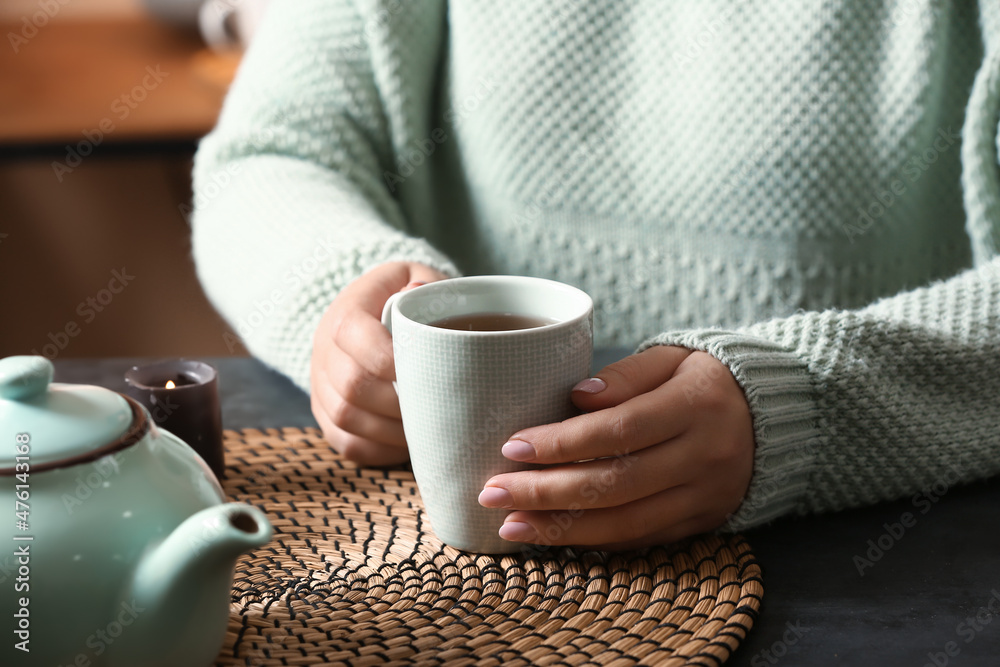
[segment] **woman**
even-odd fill
[[[195,256],[206,291],[255,354],[311,391],[314,412],[330,444],[347,457],[372,466],[406,460],[405,443],[394,392],[390,339],[377,320],[386,298],[409,285],[466,273],[536,274],[577,285],[595,297],[597,345],[639,345],[639,351],[577,386],[573,399],[586,415],[515,434],[502,450],[512,459],[548,463],[599,460],[495,477],[487,483],[479,502],[512,510],[500,535],[515,541],[621,547],[670,541],[721,526],[738,530],[787,514],[834,510],[904,496],[945,478],[979,479],[1000,469],[1000,175],[996,143],[1000,106],[1000,6],[986,2],[828,0],[792,10],[781,0],[539,2],[313,0],[275,5],[250,48],[216,129],[201,145],[196,164]],[[606,479],[597,498],[583,498],[581,488]],[[611,468],[623,450],[638,464]],[[563,526],[557,518],[575,506],[574,520]]]

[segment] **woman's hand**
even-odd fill
[[[616,549],[666,543],[719,527],[741,505],[752,475],[755,448],[751,414],[743,392],[726,366],[710,355],[678,347],[656,346],[604,368],[596,377],[579,383],[573,390],[573,402],[588,413],[561,422],[527,429],[514,434],[501,451],[509,459],[544,464],[562,464],[551,468],[498,475],[489,480],[479,498],[485,507],[512,509],[500,531],[500,536],[511,541],[548,545],[585,545]]]
[[[311,365],[311,395],[312,411],[323,432],[324,438],[344,457],[367,466],[389,465],[404,462],[408,457],[397,396],[392,385],[395,375],[391,337],[380,321],[383,307],[391,295],[417,283],[433,282],[448,277],[434,269],[418,263],[392,262],[377,267],[355,280],[337,295],[324,315],[314,335]]]

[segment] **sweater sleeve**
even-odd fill
[[[975,266],[951,279],[893,296],[856,311],[805,312],[731,331],[707,330],[665,332],[643,343],[640,350],[656,344],[678,345],[710,353],[727,365],[745,392],[752,413],[757,447],[753,476],[747,496],[725,528],[738,531],[784,515],[831,511],[902,497],[933,487],[982,478],[1000,473],[1000,256],[1000,169],[996,155],[1000,113],[1000,29],[987,42],[987,52],[970,97],[962,138],[963,191]],[[984,28],[1000,28],[1000,10],[984,18]]]
[[[450,260],[413,233],[414,219],[405,202],[406,193],[420,190],[428,174],[416,172],[403,187],[387,185],[383,174],[396,172],[397,155],[413,140],[426,135],[445,22],[443,2],[408,3],[397,0],[298,0],[273,4],[239,69],[216,128],[201,142],[196,156],[194,174],[193,252],[198,274],[208,296],[253,354],[307,389],[313,332],[331,300],[347,283],[382,262],[400,260],[420,262],[452,275],[457,273]]]

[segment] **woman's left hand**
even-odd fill
[[[488,481],[478,500],[486,507],[512,509],[499,533],[506,540],[544,545],[585,545],[614,550],[667,543],[719,527],[737,510],[750,484],[755,448],[751,414],[743,392],[727,367],[709,354],[671,346],[655,346],[610,365],[573,389],[573,402],[587,413],[559,423],[525,429],[513,435],[501,451],[510,460],[556,465],[550,468],[497,475]]]

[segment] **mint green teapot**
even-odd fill
[[[52,383],[53,365],[43,357],[20,356],[0,360],[0,639],[0,665],[72,667],[199,667],[211,664],[219,651],[226,631],[234,565],[239,554],[268,542],[272,530],[263,512],[252,506],[226,503],[216,477],[193,449],[168,432],[155,426],[145,408],[129,398],[100,387]]]

